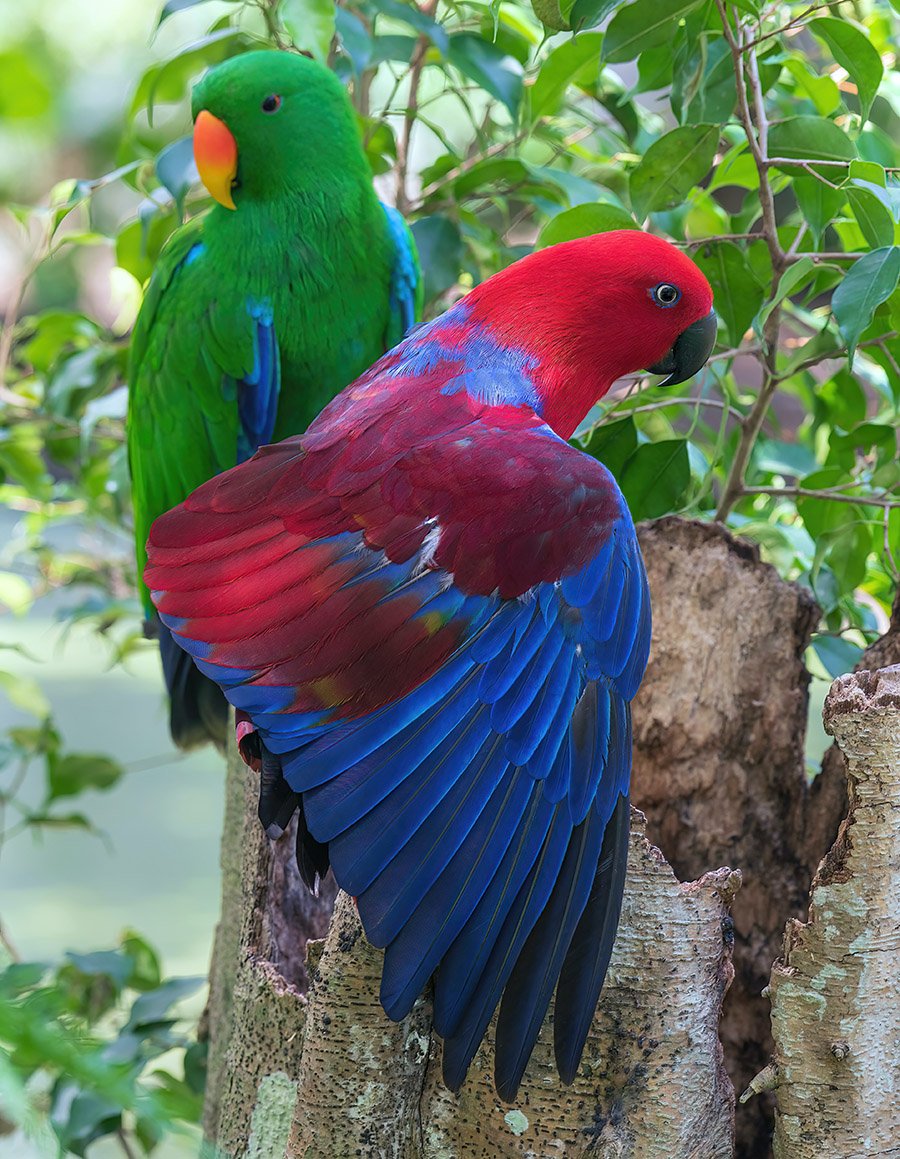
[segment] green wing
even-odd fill
[[[139,589],[148,616],[153,609],[142,581],[146,539],[154,519],[183,500],[196,487],[237,462],[240,420],[236,403],[237,383],[254,372],[256,324],[225,273],[207,267],[202,216],[181,227],[170,239],[159,258],[135,326],[130,355],[127,437],[132,486]]]

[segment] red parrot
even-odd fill
[[[435,1028],[444,1040],[443,1081],[458,1090],[498,1002],[494,1077],[500,1097],[513,1100],[555,988],[555,1056],[563,1082],[575,1076],[614,944],[628,847],[632,700],[642,679],[649,651],[650,609],[646,577],[631,517],[614,479],[602,465],[566,442],[591,406],[623,375],[645,368],[679,383],[699,370],[710,354],[717,329],[709,284],[694,264],[669,242],[636,230],[582,238],[532,254],[487,280],[435,321],[415,331],[327,405],[305,434],[284,440],[203,485],[151,528],[145,577],[160,615],[178,643],[255,726],[262,759],[260,819],[276,837],[298,809],[298,864],[310,888],[330,865],[340,886],[355,896],[369,942],[385,950],[380,1000],[391,1019],[403,1018],[433,976]]]

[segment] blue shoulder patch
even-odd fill
[[[271,305],[268,300],[258,301],[248,298],[247,309],[253,323],[253,368],[237,385],[239,422],[238,461],[241,462],[250,457],[260,446],[271,442],[275,425],[280,389],[280,358]]]
[[[416,293],[419,280],[419,275],[411,238],[403,217],[397,209],[382,203],[388,226],[388,231],[393,250],[393,262],[391,275],[390,296],[391,310],[399,317],[403,334],[408,333],[415,323]]]

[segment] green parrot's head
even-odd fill
[[[324,178],[358,162],[362,155],[354,112],[342,83],[329,69],[304,55],[265,49],[239,55],[210,70],[193,89],[194,153],[201,180],[215,200],[231,209],[239,209],[243,202],[266,200],[321,184]]]

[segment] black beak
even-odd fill
[[[647,369],[650,373],[668,375],[660,385],[666,386],[679,384],[690,378],[702,368],[711,354],[717,334],[717,316],[713,310],[708,315],[690,325],[677,339],[664,358]]]

